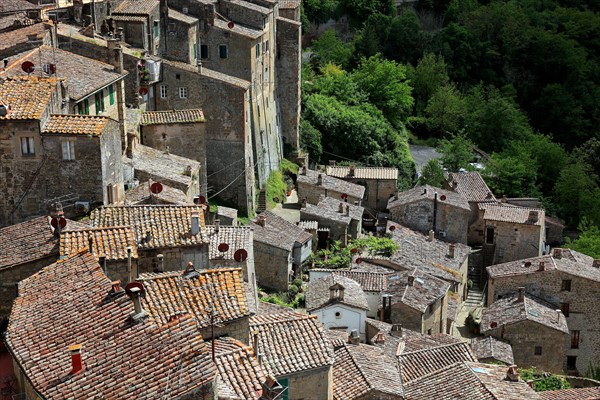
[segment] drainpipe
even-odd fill
[[[437,209],[437,204],[438,194],[439,193],[435,192],[434,195],[433,215],[433,225],[432,229],[434,232],[435,235],[436,229]]]

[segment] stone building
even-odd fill
[[[177,11],[173,9],[166,8],[167,13],[164,12],[164,4],[161,16],[161,25],[162,31],[161,35],[164,39],[161,42],[162,47],[161,54],[166,58],[172,60],[195,65],[198,60],[198,46],[199,22],[197,18]],[[167,24],[163,23],[166,18]]]
[[[4,0],[0,6],[0,32],[9,31],[19,27],[29,25],[36,22],[40,22],[42,17],[42,7],[38,4],[34,4],[25,0]]]
[[[204,219],[203,207],[199,206],[142,205],[138,206],[114,206],[98,208],[92,211],[89,222],[93,227],[108,227],[129,226],[133,227],[138,254],[138,273],[166,271],[182,271],[190,261],[198,267],[209,264],[209,244]]]
[[[158,54],[161,40],[160,29],[160,21],[159,0],[147,0],[143,1],[135,0],[122,0],[112,11],[109,20],[112,20],[112,24],[115,30],[122,29],[124,41],[133,47],[146,50],[151,54]]]
[[[65,398],[74,396],[82,398],[122,398],[155,399],[158,392],[168,399],[190,400],[195,399],[213,399],[217,390],[217,368],[212,362],[210,349],[198,333],[194,318],[169,312],[164,320],[156,318],[147,307],[148,296],[140,301],[140,292],[144,292],[143,287],[131,292],[131,301],[120,286],[110,282],[90,252],[84,251],[49,266],[19,284],[19,296],[15,302],[6,334],[6,343],[13,359],[14,373],[18,382],[18,392],[26,398]]]
[[[325,335],[323,325],[313,316],[286,311],[259,315],[251,317],[250,327],[251,331],[250,342],[255,354],[261,354],[263,359],[263,367],[270,375],[275,377],[280,384],[287,389],[286,393],[289,400],[332,400],[333,385],[332,378],[333,350]]]
[[[249,300],[243,284],[242,272],[240,268],[222,268],[211,270],[196,270],[192,268],[181,271],[142,274],[137,280],[145,286],[145,296],[142,300],[142,308],[148,313],[148,318],[159,326],[167,324],[176,316],[188,314],[196,320],[198,335],[208,340],[213,337],[228,336],[248,344],[249,336],[249,327],[251,311],[248,307]]]
[[[31,50],[41,45],[50,46],[52,42],[50,31],[50,25],[45,23],[40,22],[35,24],[21,27],[18,29],[8,31],[0,33],[0,58],[3,59],[25,51]],[[14,19],[12,19],[10,23],[14,23]]]
[[[460,194],[426,185],[413,188],[404,192],[394,194],[389,200],[387,204],[391,220],[415,230],[427,234],[431,229],[438,238],[452,242],[467,244],[467,237],[470,214],[470,206],[466,199]]]
[[[282,291],[286,290],[293,274],[298,272],[304,262],[312,253],[311,235],[302,229],[271,212],[265,211],[259,215],[255,221],[250,224],[253,229],[255,266],[257,277],[257,281],[260,286]]]
[[[124,285],[132,281],[138,276],[137,265],[138,258],[133,229],[130,227],[110,227],[108,228],[93,228],[62,232],[60,236],[59,253],[61,258],[77,254],[83,250],[87,249],[97,260],[103,270],[105,275],[112,281],[120,281]]]
[[[502,363],[506,365],[511,365],[515,364],[512,346],[505,341],[502,341],[492,336],[485,337],[478,337],[471,339],[469,343],[478,361],[480,362],[493,364],[494,363]]]
[[[351,205],[361,205],[365,192],[365,187],[354,183],[348,182],[342,179],[335,178],[319,172],[302,167],[297,177],[297,186],[298,198],[309,204],[316,205],[321,201],[321,197],[327,197],[347,203]]]
[[[382,320],[398,324],[417,332],[430,334],[446,332],[447,311],[449,283],[415,269],[414,271],[399,272],[392,276],[387,276],[387,287],[382,295],[383,303],[381,314],[383,316]]]
[[[317,221],[319,228],[328,228],[328,239],[334,241],[341,241],[342,245],[346,245],[350,239],[356,239],[362,232],[362,219],[364,207],[348,203],[329,197],[325,197],[321,196],[317,205],[309,204],[303,205],[300,211],[300,219],[303,221]]]
[[[122,203],[126,205],[160,204],[167,205],[189,205],[191,204],[186,195],[182,190],[174,188],[168,185],[162,184],[162,191],[157,194],[151,193],[151,186],[153,182],[149,181],[139,184],[134,183],[131,188],[126,191]]]
[[[564,355],[561,368],[572,374],[585,374],[590,364],[596,362],[600,356],[600,339],[597,334],[600,324],[597,314],[597,300],[600,295],[600,263],[585,255],[569,249],[554,249],[550,255],[520,260],[488,267],[487,272],[489,276],[487,298],[489,304],[517,291],[519,287],[524,287],[527,293],[542,299],[553,305],[553,309],[561,309],[571,334],[564,337]]]
[[[493,303],[483,310],[480,327],[482,333],[486,336],[492,336],[510,343],[513,349],[516,364],[525,367],[534,366],[542,370],[557,373],[563,372],[565,356],[565,341],[569,336],[569,330],[565,316],[560,309],[556,310],[555,306],[540,299],[525,294],[525,288],[520,288],[518,294],[507,295]]]
[[[324,325],[326,329],[335,330],[340,330],[349,334],[354,331],[358,334],[361,341],[366,342],[365,329],[366,314],[369,309],[367,298],[361,287],[356,281],[341,275],[331,273],[323,277],[312,280],[308,283],[305,291],[306,307],[306,311],[312,315],[316,315],[320,322]]]
[[[398,168],[370,167],[341,166],[329,165],[325,171],[328,176],[337,178],[366,187],[362,203],[363,206],[373,211],[385,211],[388,207],[388,201],[397,191]]]
[[[13,300],[18,296],[18,283],[58,260],[59,256],[59,232],[51,226],[51,217],[43,216],[0,229],[0,319],[9,316]],[[66,220],[66,225],[64,229],[69,230],[84,229],[89,227],[76,221]]]

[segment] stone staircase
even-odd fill
[[[471,308],[476,308],[483,305],[484,294],[483,291],[486,283],[482,281],[482,271],[483,267],[481,264],[481,257],[476,256],[473,261],[478,260],[475,262],[470,262],[469,270],[468,275],[468,280],[473,282],[472,288],[468,291],[467,299],[465,301],[465,306]]]
[[[258,202],[256,212],[257,214],[261,213],[267,209],[266,193],[265,189],[262,189],[259,194],[258,198]]]

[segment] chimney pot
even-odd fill
[[[507,372],[506,379],[512,382],[519,382],[518,369],[516,365],[512,365],[508,367]]]
[[[429,230],[428,234],[428,238],[427,240],[431,242],[434,240],[435,236],[435,232],[433,230]]]
[[[393,324],[390,332],[392,336],[397,337],[401,337],[402,335],[402,325],[400,324]]]
[[[190,232],[192,236],[197,235],[200,231],[200,214],[197,212],[195,212],[191,214],[191,227]]]
[[[334,160],[329,160],[329,165],[332,166],[336,166],[336,161]]]
[[[408,278],[408,284],[409,286],[413,286],[414,285],[414,281],[415,277],[413,275],[409,275]]]
[[[322,174],[318,174],[317,181],[317,185],[322,185],[323,181],[323,179]]]
[[[540,260],[539,265],[538,271],[546,271],[545,261],[541,261]]]
[[[385,343],[385,335],[382,331],[378,332],[375,339],[375,343],[377,344],[381,344]]]
[[[339,203],[339,207],[338,211],[339,213],[343,213],[344,206],[343,203]]]
[[[215,219],[215,232],[217,232],[218,233],[220,229],[220,219]]]
[[[357,345],[360,343],[360,336],[357,329],[353,329],[350,333],[348,341],[350,344]]]
[[[456,246],[454,244],[450,244],[449,247],[449,258],[454,258],[455,256],[455,248]]]
[[[80,373],[84,370],[84,366],[82,360],[81,350],[82,346],[81,344],[76,344],[69,347],[71,354],[71,361],[72,369],[69,375],[74,375]]]
[[[562,257],[562,249],[560,248],[554,248],[552,251],[552,256],[556,259],[561,259]]]
[[[346,216],[349,216],[350,214],[350,206],[348,205],[346,205]]]
[[[562,312],[562,310],[560,309],[556,309],[556,313],[557,319],[556,321],[557,323],[560,322],[560,316]]]
[[[399,199],[399,192],[397,189],[394,194],[394,199],[397,200]]]
[[[354,166],[350,166],[349,171],[349,176],[353,177],[355,174],[355,168]]]
[[[524,302],[524,296],[525,288],[523,287],[519,287],[518,290],[518,301],[522,302],[523,300]]]

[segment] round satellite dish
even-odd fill
[[[244,249],[238,249],[234,254],[234,260],[238,262],[242,262],[246,260],[248,256],[248,254],[246,250]]]
[[[139,89],[139,93],[142,95],[147,95],[148,93],[148,89],[146,87],[142,87]]]
[[[67,224],[67,220],[63,217],[53,217],[51,220],[51,226],[56,229],[59,225],[61,229],[65,228]]]
[[[153,182],[150,188],[150,189],[153,194],[158,194],[162,192],[163,188],[162,184],[158,182]]]
[[[33,73],[35,71],[35,67],[33,63],[29,61],[26,61],[21,64],[21,66],[22,70],[26,73],[29,74]]]
[[[140,290],[140,294],[144,293],[145,291],[145,289],[142,283],[138,282],[132,282],[128,284],[127,284],[125,288],[125,291],[128,296],[131,296],[132,294],[132,290],[133,288],[137,288]]]
[[[363,259],[361,258],[357,258],[355,261],[356,264],[361,264],[363,261]]]
[[[348,198],[348,195],[345,193],[344,192],[341,196],[341,198],[345,200],[346,199]]]
[[[227,25],[229,29],[233,29],[235,25],[233,21],[229,21]]]
[[[498,322],[491,322],[490,327],[491,328],[496,328],[498,324],[496,323]]]
[[[445,201],[446,200],[446,196],[445,195],[441,195],[440,198],[441,201]]]
[[[202,204],[206,204],[206,198],[203,196],[199,196],[199,203]]]
[[[358,249],[357,248],[353,248],[350,250],[351,254],[353,254],[357,253]]]
[[[226,243],[220,243],[218,246],[218,251],[222,253],[224,253],[228,251],[229,249],[229,245]]]
[[[397,226],[393,225],[389,227],[389,231],[393,231],[397,228],[395,227]]]

